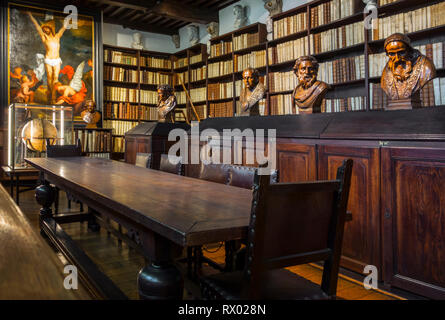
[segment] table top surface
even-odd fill
[[[252,197],[252,191],[244,189],[202,180],[139,167],[129,164],[111,160],[82,157],[71,157],[69,158],[34,158],[24,159],[31,165],[47,174],[50,181],[52,176],[63,180],[64,184],[82,195],[92,197],[107,207],[116,211],[143,226],[182,246],[199,245],[221,241],[245,238],[249,222]]]
[[[66,290],[64,287],[64,266],[62,262],[57,259],[56,255],[52,250],[33,229],[25,216],[2,186],[0,185],[0,272],[1,276],[0,282],[0,300],[7,299],[20,299],[89,299],[89,297],[82,287],[77,290]]]

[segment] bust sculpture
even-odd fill
[[[81,113],[81,117],[84,122],[87,123],[86,128],[97,128],[97,123],[100,121],[101,117],[101,113],[95,110],[96,106],[96,103],[92,100],[87,100],[85,103],[85,108]]]
[[[212,22],[207,25],[207,29],[206,29],[209,35],[209,40],[207,43],[207,49],[209,55],[210,53],[210,49],[211,45],[210,43],[210,39],[217,37],[218,37],[219,33],[219,23],[217,22]]]
[[[195,25],[188,25],[188,32],[190,45],[196,45],[198,42],[199,44],[199,27]]]
[[[385,40],[384,47],[386,53],[389,59],[383,71],[381,79],[381,86],[388,97],[388,110],[410,109],[414,108],[421,107],[420,96],[420,90],[430,81],[436,77],[436,70],[432,61],[411,46],[411,42],[408,37],[399,33],[392,35]]]
[[[133,34],[133,39],[132,48],[141,50],[142,48],[143,50],[142,38],[141,34],[136,32],[136,33]]]
[[[237,29],[246,26],[247,22],[248,18],[247,20],[246,11],[247,7],[244,7],[240,5],[235,5],[233,9],[233,12],[235,17],[234,28]]]
[[[177,101],[172,88],[170,85],[164,84],[166,85],[159,85],[157,89],[158,97],[159,101],[157,107],[159,123],[160,122],[174,123],[174,110],[177,105]]]
[[[263,98],[266,91],[265,87],[259,80],[259,75],[258,71],[252,68],[248,68],[243,71],[243,77],[244,87],[241,92],[240,99],[241,109],[240,116],[249,116],[260,115],[259,108],[259,101]]]
[[[296,113],[296,107],[299,107],[299,113],[321,113],[321,104],[327,92],[330,88],[329,84],[317,80],[319,64],[315,58],[311,56],[302,56],[296,60],[293,70],[296,75],[298,82],[298,84],[294,90],[292,96],[292,101],[293,113]]]
[[[179,34],[176,34],[172,35],[172,40],[175,46],[175,48],[180,48],[180,36]]]
[[[282,12],[283,2],[282,0],[263,0],[264,4],[264,8],[269,12],[269,16],[268,16],[266,21],[267,35],[267,40],[269,41],[273,40],[273,22],[271,17]]]

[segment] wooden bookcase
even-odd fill
[[[82,153],[90,157],[95,157],[112,158],[113,144],[112,129],[100,128],[74,128],[74,135],[75,133],[74,140],[80,139],[82,149]]]

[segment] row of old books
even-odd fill
[[[207,88],[205,87],[200,88],[190,89],[190,97],[191,99],[194,103],[199,102],[206,101],[206,94]]]
[[[209,117],[232,117],[233,115],[233,103],[231,100],[230,102],[212,103],[209,104]]]
[[[140,73],[140,82],[146,84],[151,84],[155,85],[166,84],[172,85],[172,76],[156,72],[146,71],[141,70]]]
[[[115,67],[104,65],[104,71],[103,77],[104,75],[104,80],[118,81],[123,82],[133,82],[137,83],[138,81],[138,74],[137,70],[127,69],[122,68],[118,67]]]
[[[264,116],[265,114],[266,101],[267,100],[263,99],[258,102],[259,104],[259,112],[261,116]],[[241,104],[239,100],[237,100],[236,103],[236,107],[235,112],[236,112],[235,116],[240,116],[241,112]]]
[[[342,83],[361,79],[365,78],[365,55],[359,55],[361,56],[348,57],[322,63],[319,64],[319,68],[318,79],[327,83],[332,84]]]
[[[174,61],[174,67],[175,69],[180,68],[187,66],[188,66],[188,58],[186,57],[182,58],[177,59],[179,60]]]
[[[209,64],[208,67],[208,78],[216,77],[225,75],[233,73],[233,60],[229,60],[231,61],[223,61]]]
[[[381,6],[391,3],[398,1],[400,0],[378,0],[379,7],[380,6]]]
[[[171,61],[170,59],[160,58],[145,56],[140,56],[140,66],[145,67],[155,68],[164,69],[171,69]]]
[[[336,99],[324,99],[322,103],[321,112],[328,113],[338,112],[355,111],[362,111],[366,109],[366,97],[359,96],[357,97],[352,97]]]
[[[189,81],[189,72],[187,71],[179,73],[175,73],[177,77],[178,81],[177,84],[181,84],[181,80],[183,84],[187,84]]]
[[[158,116],[156,108],[152,107],[144,106],[140,105],[133,105],[129,103],[111,103],[109,102],[105,104],[105,119],[111,119],[134,120],[157,120]]]
[[[311,28],[317,27],[352,15],[356,12],[355,4],[356,0],[334,0],[319,5],[315,7],[311,8]]]
[[[126,132],[130,130],[134,127],[138,125],[138,122],[132,121],[112,120],[104,120],[103,122],[103,126],[104,128],[113,129],[113,135],[123,136]]]
[[[309,46],[308,37],[305,37],[298,39],[279,44],[275,47],[268,47],[268,53],[269,65],[272,65],[289,61],[297,59],[298,57],[305,56],[309,54]]]
[[[125,139],[122,137],[113,137],[113,152],[116,153],[121,153],[125,152]]]
[[[207,118],[207,105],[205,104],[203,105],[201,105],[195,106],[195,109],[198,114],[199,118],[202,120]]]
[[[138,103],[139,101],[139,90],[137,89],[124,88],[120,87],[104,86],[104,100],[121,101],[129,102],[134,103]]]
[[[175,94],[177,102],[177,104],[186,104],[187,102],[187,97],[185,91],[176,91]]]
[[[206,66],[202,66],[202,67],[190,70],[190,81],[193,82],[203,80],[205,80],[207,75],[207,68]]]
[[[175,109],[174,118],[175,122],[182,121],[186,121],[186,109],[184,108],[177,108]],[[182,112],[179,112],[180,111]]]
[[[211,45],[210,50],[210,57],[216,57],[230,53],[233,51],[232,46],[232,41],[221,41],[221,42],[214,44]]]
[[[241,55],[236,55],[235,58],[235,72],[243,71],[245,69],[249,67],[256,68],[258,68],[265,67],[267,63],[266,58],[266,50],[263,50],[259,51],[255,51],[247,54]]]
[[[270,92],[278,92],[294,90],[294,89],[298,83],[297,79],[293,71],[289,71],[287,72],[277,72],[269,73],[268,77],[269,77],[268,87]]]
[[[274,95],[270,97],[270,104],[269,109],[270,115],[279,115],[292,114],[292,105],[291,94],[287,94],[283,95]]]
[[[105,62],[122,64],[137,66],[137,59],[136,55],[128,54],[123,52],[111,50],[112,49],[104,49],[104,60]]]
[[[375,28],[372,33],[372,40],[384,39],[395,33],[402,33],[406,34],[430,28],[441,26],[445,24],[445,1],[437,4],[398,14],[382,18],[379,18],[375,24]]]
[[[111,152],[111,139],[112,137],[110,131],[100,130],[89,130],[77,129],[74,131],[75,137],[75,141],[80,140],[82,152]]]
[[[234,47],[234,51],[240,50],[254,46],[260,44],[260,37],[258,32],[254,33],[245,33],[240,35],[233,38]]]
[[[227,82],[225,83],[220,83],[208,84],[208,91],[207,96],[208,94],[208,100],[216,100],[221,99],[232,98],[233,96],[233,83],[231,82]]]
[[[364,43],[364,23],[363,21],[332,29],[316,34],[310,34],[312,54],[318,54],[324,52],[340,49],[359,44]]]
[[[190,64],[193,64],[198,63],[203,61],[203,57],[202,53],[200,54],[198,54],[190,57]]]
[[[273,24],[273,31],[274,39],[277,39],[283,37],[303,31],[307,29],[307,17],[306,13],[300,13],[295,15],[283,18],[284,19],[275,20]]]
[[[423,54],[430,58],[433,62],[437,70],[445,67],[445,42],[438,42],[419,46],[414,46],[414,48],[418,50]],[[383,53],[370,55],[369,58],[369,69],[370,77],[380,77],[384,68],[389,59],[384,51]]]
[[[140,90],[140,101],[141,103],[150,104],[157,104],[158,102],[158,95],[156,91],[142,90]]]

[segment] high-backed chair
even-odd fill
[[[253,167],[233,165],[229,165],[228,178],[227,184],[233,186],[249,189],[253,188],[255,172],[257,168]],[[278,183],[278,170],[273,170],[270,176],[270,184]]]
[[[335,298],[337,286],[341,250],[352,169],[352,160],[347,159],[338,170],[336,180],[301,183],[288,183],[270,184],[270,176],[255,176],[250,221],[248,231],[246,264],[243,271],[227,272],[200,278],[201,291],[204,298],[209,299],[320,299]],[[324,267],[321,285],[317,285],[283,268],[290,266],[324,260]]]
[[[147,168],[151,168],[152,166],[152,157],[153,159],[152,153],[137,153],[136,156],[136,160],[135,165],[139,167]]]
[[[47,143],[46,149],[46,153],[48,158],[72,157],[78,157],[82,155],[80,140],[79,139],[75,145],[52,145]],[[67,192],[68,204],[68,208],[71,208],[71,201],[79,202],[80,206],[80,211],[84,212],[83,211],[83,204],[79,201],[75,199]],[[55,204],[55,214],[58,214],[59,206],[59,189],[57,189]]]
[[[182,158],[180,157],[174,156],[170,156],[170,159],[168,154],[162,154],[161,157],[159,170],[162,171],[170,173],[179,175],[183,175],[183,167]],[[175,162],[173,162],[169,160],[173,160]]]
[[[207,164],[201,163],[200,171],[199,175],[199,179],[210,181],[223,184],[227,184],[228,180],[229,169],[229,165],[221,164]]]

